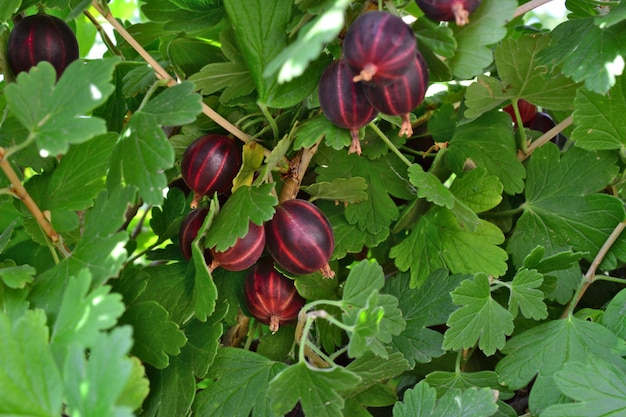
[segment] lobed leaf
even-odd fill
[[[547,306],[543,300],[544,296],[543,292],[539,289],[543,283],[543,275],[535,270],[529,270],[522,267],[516,274],[511,283],[509,303],[509,310],[515,318],[519,310],[524,317],[536,320],[545,319],[548,315]]]
[[[506,344],[505,336],[510,336],[514,329],[513,315],[492,298],[488,276],[484,274],[477,274],[473,280],[465,280],[452,293],[452,301],[461,307],[450,315],[447,324],[449,328],[444,335],[443,348],[455,350],[470,348],[478,342],[478,347],[488,356],[492,355]]]
[[[291,410],[299,401],[305,415],[324,417],[342,417],[345,400],[339,393],[352,388],[360,382],[361,378],[353,372],[341,367],[323,368],[313,368],[303,362],[299,362],[283,370],[271,380],[267,392],[271,402],[271,410],[277,415],[283,415]],[[299,381],[295,385],[294,381]]]

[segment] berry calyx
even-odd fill
[[[384,11],[372,11],[359,16],[351,25],[346,34],[343,45],[344,59],[356,74],[353,78],[354,82],[363,81],[381,85],[389,82],[401,76],[412,62],[416,49],[416,40],[413,31],[400,17]]]
[[[425,16],[434,21],[453,21],[459,26],[464,26],[470,22],[469,18],[470,14],[476,10],[480,3],[480,0],[416,0],[417,4],[424,13]]]

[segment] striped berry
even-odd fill
[[[334,248],[334,237],[331,224],[323,212],[315,205],[307,201],[299,199],[283,201],[276,208],[276,212],[271,220],[266,223],[266,246],[270,254],[279,266],[288,272],[295,274],[309,274],[321,269],[326,276],[332,276],[332,271],[329,271],[328,263]]]
[[[352,142],[349,153],[362,154],[359,140],[359,129],[373,120],[378,113],[365,96],[362,83],[356,83],[352,81],[352,72],[345,60],[341,59],[331,63],[326,69],[320,78],[318,92],[320,106],[326,118],[339,127],[349,129],[351,133]]]
[[[263,252],[265,245],[265,231],[263,225],[258,225],[250,221],[248,232],[242,237],[237,239],[234,245],[224,251],[217,251],[212,247],[211,253],[215,262],[224,269],[232,271],[240,271],[248,268],[255,264]]]
[[[387,83],[401,76],[412,62],[416,51],[416,39],[412,30],[400,17],[384,11],[373,11],[364,14],[357,18],[351,25],[346,34],[343,45],[343,51],[346,61],[356,74],[354,81],[365,81],[380,85]]]
[[[190,260],[192,256],[192,251],[191,246],[193,241],[197,236],[198,232],[202,225],[208,213],[208,207],[204,207],[202,208],[197,208],[189,212],[183,221],[179,230],[179,246],[186,260]],[[211,258],[210,250],[206,250],[204,254],[205,260],[209,261]]]
[[[276,270],[271,259],[267,257],[258,261],[253,269],[248,273],[245,283],[245,303],[251,315],[261,322],[269,325],[272,332],[276,332],[281,324],[286,324],[298,318],[299,312],[306,302],[298,293],[293,281]]]
[[[417,4],[424,13],[425,16],[434,21],[455,21],[458,26],[462,26],[469,23],[469,15],[477,8],[480,3],[480,0],[416,0]]]
[[[235,141],[226,136],[215,134],[209,134],[199,138],[189,145],[183,156],[181,164],[181,174],[186,184],[193,190],[196,195],[211,195],[215,193],[221,194],[229,192],[232,186],[232,182],[241,167],[242,161],[241,153]]]
[[[412,129],[408,114],[419,105],[424,99],[429,80],[428,75],[427,67],[422,55],[418,52],[412,64],[402,76],[393,82],[384,86],[368,85],[364,85],[365,94],[374,107],[380,112],[385,114],[402,116],[403,122],[399,135],[412,136]]]

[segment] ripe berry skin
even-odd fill
[[[418,52],[415,57],[413,62],[404,75],[393,82],[384,86],[368,85],[364,85],[365,94],[370,102],[379,112],[390,115],[399,115],[403,116],[403,124],[400,131],[400,135],[406,134],[408,136],[412,136],[412,129],[410,121],[408,117],[410,112],[423,102],[428,85],[429,80],[427,66],[421,54]]]
[[[248,273],[245,283],[245,302],[250,314],[263,323],[269,325],[272,332],[276,332],[281,324],[286,324],[296,319],[306,301],[298,293],[293,281],[276,270],[270,257],[259,260],[253,269]]]
[[[79,50],[76,36],[65,21],[57,17],[43,14],[37,14],[23,18],[16,23],[9,36],[7,50],[7,58],[12,71],[16,75],[21,72],[28,70],[42,61],[47,61],[51,63],[57,72],[57,80],[69,64],[79,58]]]
[[[435,21],[455,21],[458,26],[462,26],[469,23],[469,15],[480,5],[480,0],[416,0],[416,3],[428,18]]]
[[[307,201],[299,199],[283,201],[277,207],[273,218],[265,224],[266,232],[266,248],[277,264],[287,271],[294,274],[308,274],[324,268],[328,263],[334,248],[334,237],[331,224],[323,212],[315,205]]]
[[[232,182],[236,176],[242,164],[242,158],[241,153],[234,140],[220,134],[210,134],[201,137],[188,146],[183,156],[181,164],[181,174],[186,184],[198,195],[211,195],[216,192],[220,194],[229,192],[232,186]]]
[[[520,116],[524,125],[525,125],[531,122],[535,116],[537,112],[537,107],[524,99],[520,99],[517,103],[518,103],[518,108],[520,112]],[[510,104],[503,108],[504,111],[508,113],[511,117],[512,121],[516,124],[516,118],[513,106]]]
[[[196,237],[205,219],[208,212],[207,206],[202,208],[198,208],[190,211],[184,219],[179,230],[179,243],[182,253],[186,260],[190,260],[192,256],[192,251],[191,246],[193,241]],[[205,260],[210,260],[210,251],[206,250],[205,253]]]
[[[416,41],[414,33],[406,23],[399,17],[390,13],[381,11],[373,11],[364,14],[357,18],[351,25],[346,34],[343,45],[343,52],[346,61],[356,74],[354,81],[370,81],[375,84],[382,85],[400,77],[411,63],[414,57],[416,49]]]
[[[334,125],[351,130],[352,143],[349,153],[355,152],[360,154],[361,150],[358,135],[358,130],[373,120],[378,113],[367,99],[361,83],[352,82],[352,72],[345,60],[341,59],[330,63],[320,78],[318,92],[320,107],[325,115]]]
[[[238,239],[233,246],[221,252],[211,249],[211,253],[214,260],[224,269],[232,271],[242,271],[254,265],[260,257],[265,247],[265,233],[263,225],[257,225],[254,223],[250,222],[248,232],[246,235]]]

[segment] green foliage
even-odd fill
[[[317,82],[328,64],[343,55],[343,35],[356,18],[374,7],[364,0],[144,0],[140,2],[67,0],[7,0],[0,2],[0,320],[0,415],[67,416],[209,416],[274,417],[285,415],[370,417],[374,415],[437,417],[512,417],[526,413],[544,417],[615,416],[625,414],[626,301],[625,176],[624,75],[626,3],[567,0],[568,15],[548,22],[542,14],[524,10],[534,2],[483,0],[466,25],[428,20],[415,2],[378,2],[378,8],[404,17],[427,64],[430,83],[425,100],[403,117],[412,123],[413,134],[398,136],[401,117],[382,115],[352,131],[331,123],[320,109]],[[307,275],[286,274],[306,302],[296,318],[274,332],[251,315],[244,291],[249,270],[233,272],[211,263],[207,249],[227,250],[254,225],[270,221],[279,202],[296,197],[313,202],[330,221],[335,239],[326,267]],[[46,61],[15,77],[9,69],[6,47],[10,31],[19,17],[39,12],[62,16],[77,35],[81,59],[71,64],[59,79]],[[227,194],[194,196],[180,176],[181,157],[192,140],[204,134],[230,134],[240,147],[244,163]],[[537,124],[517,125],[503,109],[524,99],[559,123],[549,138]],[[178,245],[181,222],[196,204],[209,210],[191,245],[192,258],[186,261]],[[348,153],[354,135],[361,142],[362,155]],[[267,299],[264,308],[283,307]],[[106,30],[99,32],[88,14]]]

